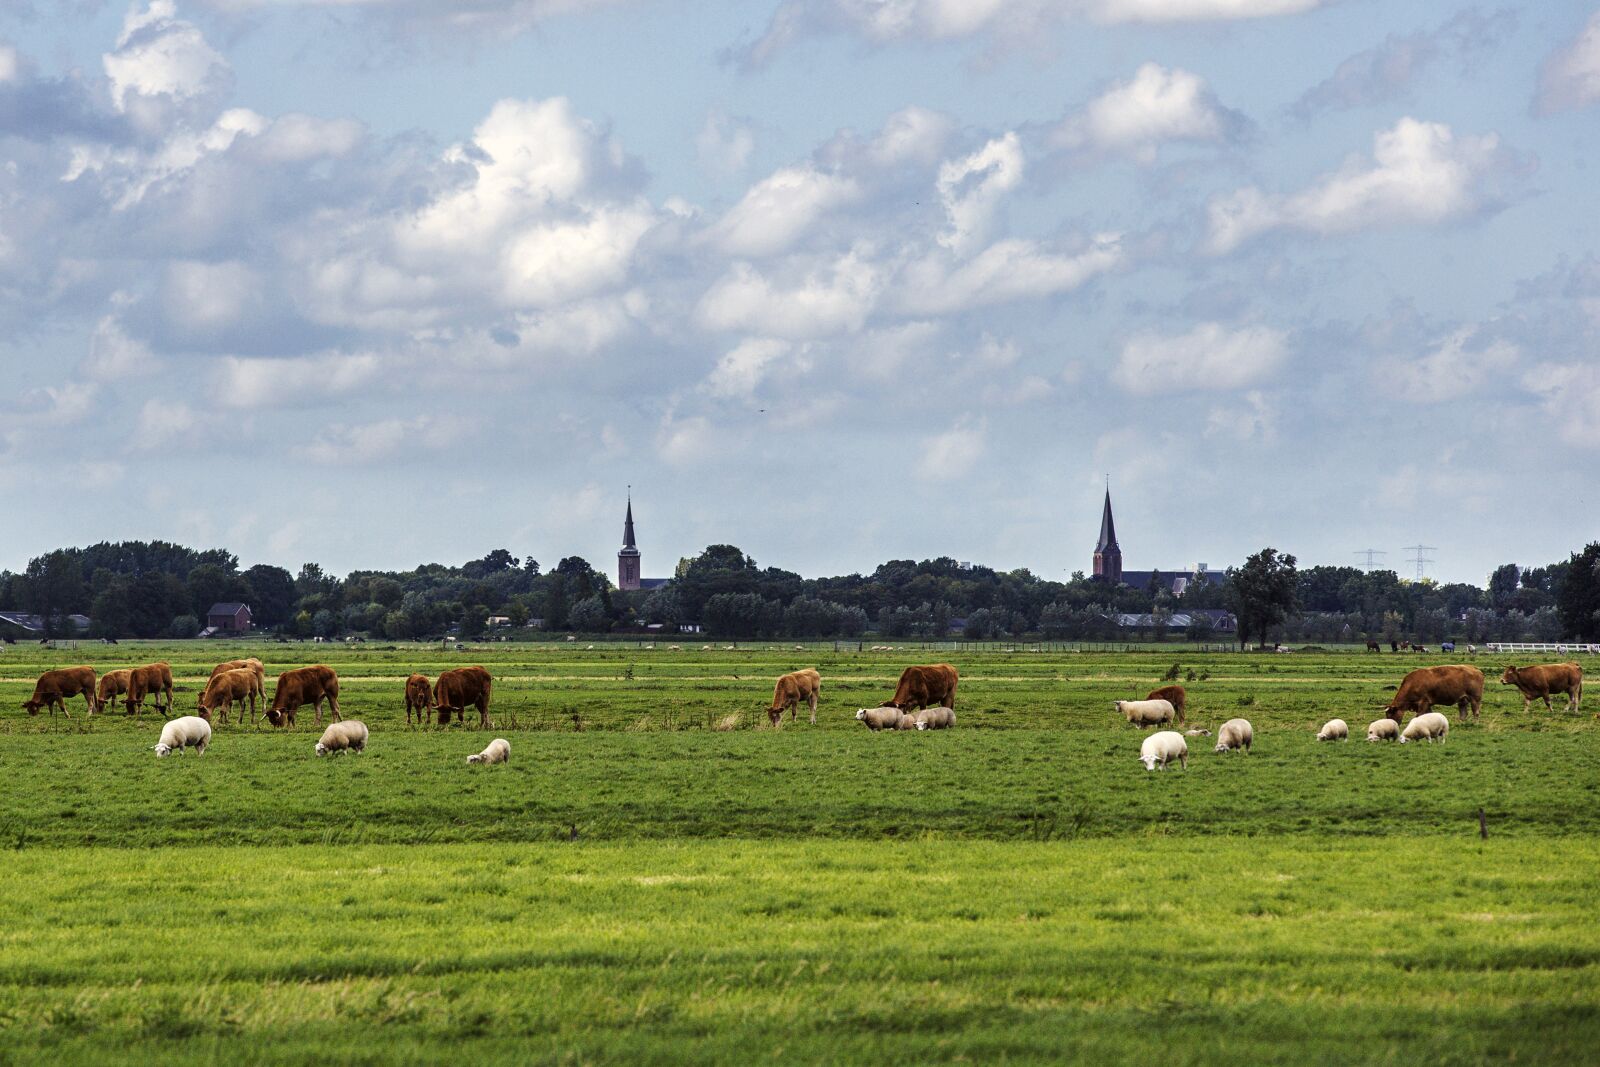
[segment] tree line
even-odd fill
[[[1499,566],[1482,585],[1403,580],[1395,572],[1342,566],[1298,567],[1296,557],[1269,548],[1174,597],[1168,577],[1154,576],[1149,587],[1111,586],[1076,572],[1066,582],[1042,578],[1024,568],[1004,571],[949,559],[890,560],[869,573],[812,578],[758,563],[737,547],[719,543],[680,561],[671,580],[652,590],[622,592],[584,559],[572,555],[545,570],[536,559],[497,549],[459,566],[425,564],[408,571],[358,570],[341,578],[308,561],[295,572],[266,563],[240,569],[237,556],[223,549],[197,550],[160,541],[109,543],[53,551],[32,559],[23,573],[0,571],[0,609],[39,615],[52,636],[76,633],[66,616],[87,615],[94,637],[194,637],[213,603],[249,603],[256,628],[301,637],[361,634],[391,639],[422,639],[452,633],[479,638],[496,615],[515,628],[594,633],[693,623],[723,638],[858,637],[871,630],[886,638],[939,638],[958,631],[971,639],[1039,637],[1066,640],[1107,640],[1131,636],[1116,616],[1139,616],[1132,636],[1155,640],[1170,634],[1173,615],[1191,615],[1185,638],[1205,641],[1214,635],[1204,609],[1228,609],[1239,621],[1238,639],[1326,642],[1365,640],[1600,640],[1600,542],[1546,567]]]

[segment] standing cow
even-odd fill
[[[442,725],[448,724],[453,713],[458,721],[464,722],[466,706],[476,706],[480,716],[480,728],[487,729],[492,725],[489,716],[490,701],[492,693],[492,677],[484,667],[474,665],[442,672],[434,686],[434,704],[437,710],[437,722]]]
[[[769,720],[774,727],[779,726],[784,709],[790,712],[792,723],[797,717],[797,708],[802,701],[809,705],[811,726],[816,724],[816,711],[820,690],[820,674],[816,669],[807,668],[782,675],[777,680],[771,704],[768,710]]]
[[[882,703],[879,707],[894,707],[904,711],[915,711],[927,707],[946,706],[953,710],[958,677],[957,669],[948,664],[912,666],[905,668],[900,677],[894,696],[889,700]]]
[[[1186,691],[1182,685],[1167,685],[1152,691],[1146,696],[1145,700],[1166,700],[1172,704],[1176,718],[1177,723],[1186,723]]]
[[[34,693],[21,707],[30,715],[36,715],[41,707],[49,706],[53,717],[58,706],[65,717],[71,719],[66,703],[66,698],[80,695],[84,697],[90,716],[96,712],[96,677],[93,668],[87,665],[46,671],[37,679]]]
[[[426,725],[432,705],[432,685],[427,677],[419,673],[414,673],[407,678],[405,685],[405,703],[408,725],[412,724],[412,717],[415,712],[417,725]]]
[[[252,719],[258,718],[258,699],[264,698],[264,690],[256,673],[247,666],[214,674],[209,680],[198,701],[198,716],[210,721],[214,714],[219,714],[222,722],[228,722],[234,700],[240,703],[239,720],[242,725],[244,718],[244,702],[248,700]]]
[[[309,703],[314,707],[315,721],[320,725],[321,703],[325,698],[329,703],[331,716],[335,722],[342,719],[338,704],[339,681],[336,672],[326,665],[314,665],[282,672],[278,678],[272,704],[264,715],[272,726],[295,725],[298,708]]]
[[[131,669],[125,700],[126,710],[137,718],[142,711],[143,702],[147,696],[153,697],[156,709],[170,719],[172,710],[173,678],[169,663],[163,661]]]
[[[1400,722],[1407,710],[1419,715],[1428,713],[1435,706],[1456,705],[1463,720],[1469,712],[1475,718],[1479,715],[1483,696],[1484,676],[1481,670],[1467,665],[1445,665],[1416,669],[1406,675],[1394,696],[1382,710],[1388,717]]]
[[[101,708],[114,705],[116,698],[127,692],[132,669],[116,669],[105,673],[99,679],[96,704]]]
[[[1508,666],[1502,675],[1501,684],[1515,686],[1524,698],[1524,713],[1530,710],[1532,698],[1542,698],[1548,711],[1552,710],[1549,697],[1553,694],[1565,694],[1568,698],[1566,711],[1577,712],[1581,699],[1583,673],[1581,665],[1575,662],[1520,667]]]

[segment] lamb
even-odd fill
[[[1188,729],[1184,732],[1185,736],[1190,737],[1210,737],[1211,731],[1207,728],[1196,727]]]
[[[1343,719],[1335,718],[1326,723],[1320,730],[1317,736],[1318,741],[1348,740],[1349,732],[1347,723]]]
[[[1370,723],[1367,732],[1366,741],[1395,740],[1399,735],[1399,724],[1393,719],[1385,717]]]
[[[947,729],[955,725],[955,716],[952,708],[941,706],[936,706],[918,711],[915,716],[915,728],[919,730],[942,729]]]
[[[315,751],[318,756],[345,751],[363,752],[369,736],[368,728],[360,720],[343,720],[330,724],[315,747]]]
[[[899,709],[894,707],[860,708],[855,716],[857,720],[865,723],[869,729],[874,731],[897,728],[900,719],[907,716]]]
[[[902,713],[901,717],[895,724],[893,728],[900,731],[913,731],[919,728],[916,716],[908,713]]]
[[[1442,744],[1446,739],[1449,729],[1448,719],[1443,713],[1430,712],[1414,718],[1405,728],[1400,738],[1400,744],[1426,739],[1430,744],[1437,738]]]
[[[158,757],[164,757],[176,750],[181,754],[186,747],[194,747],[198,756],[202,755],[210,742],[212,734],[211,726],[206,720],[198,716],[183,716],[166,722],[154,750]]]
[[[509,762],[510,747],[508,741],[502,738],[496,738],[488,744],[482,752],[467,756],[466,761],[470,764],[497,764]]]
[[[1175,710],[1173,705],[1168,699],[1134,701],[1120,700],[1114,702],[1115,709],[1125,717],[1128,722],[1141,727],[1174,722]]]
[[[1249,721],[1241,718],[1234,718],[1224,723],[1217,733],[1218,741],[1215,751],[1220,753],[1242,748],[1248,755],[1253,741],[1253,727]]]
[[[1142,744],[1139,759],[1146,767],[1147,771],[1160,769],[1164,770],[1166,765],[1177,759],[1186,771],[1188,750],[1184,736],[1175,731],[1159,731],[1147,737]]]

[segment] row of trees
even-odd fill
[[[237,557],[221,548],[201,551],[162,542],[127,542],[56,550],[32,560],[22,574],[0,571],[0,609],[39,614],[54,633],[69,633],[68,614],[89,615],[94,636],[192,636],[214,602],[248,602],[257,627],[298,636],[332,636],[354,632],[395,639],[426,638],[452,630],[476,638],[492,615],[506,616],[512,626],[592,632],[694,622],[720,638],[858,636],[873,628],[886,638],[940,637],[956,627],[973,639],[1039,634],[1052,639],[1110,639],[1121,634],[1113,618],[1120,613],[1149,616],[1146,636],[1165,635],[1173,614],[1190,613],[1189,639],[1208,639],[1211,622],[1196,609],[1229,608],[1238,618],[1240,640],[1332,641],[1365,639],[1600,640],[1600,542],[1555,565],[1524,569],[1508,563],[1494,570],[1483,588],[1461,583],[1408,582],[1393,573],[1345,567],[1298,568],[1295,557],[1269,549],[1175,597],[1163,578],[1146,588],[1105,585],[1076,572],[1067,582],[1042,579],[1024,568],[1005,572],[946,559],[888,561],[869,573],[807,579],[791,571],[762,566],[733,545],[714,545],[680,562],[671,581],[654,590],[623,593],[584,559],[568,556],[551,569],[501,548],[458,567],[430,563],[405,572],[356,571],[341,579],[308,562],[294,572],[265,563],[240,570]]]

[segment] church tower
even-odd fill
[[[1122,555],[1116,538],[1112,508],[1107,487],[1104,504],[1100,536],[1093,555],[1093,575],[1096,580],[1104,580],[1111,584],[1121,583],[1122,577]]]
[[[628,501],[624,531],[624,544],[618,554],[618,588],[623,591],[637,590],[640,588],[641,554],[635,543],[634,521],[631,510],[631,492]]]

